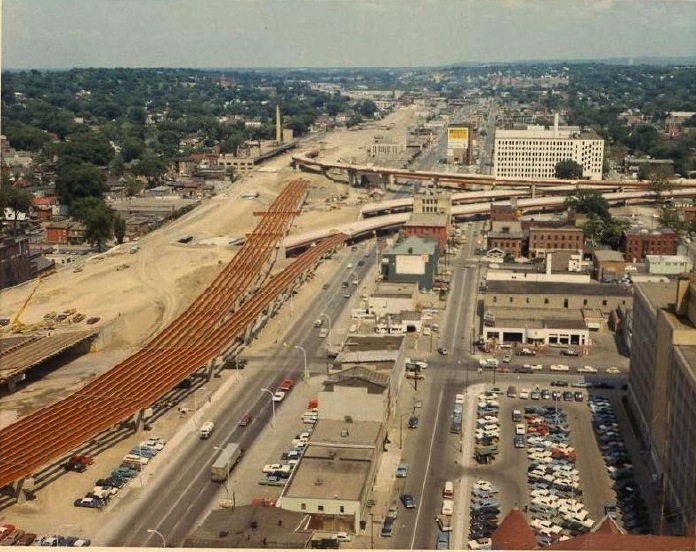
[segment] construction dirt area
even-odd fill
[[[40,379],[28,378],[29,384],[19,386],[16,392],[0,396],[0,428],[8,426],[18,419],[63,398],[94,377],[104,373],[116,364],[131,355],[174,320],[212,281],[239,248],[229,244],[253,229],[257,222],[254,212],[263,212],[290,180],[301,178],[310,181],[309,195],[301,213],[292,224],[291,235],[357,220],[360,205],[371,200],[365,190],[348,189],[344,182],[334,181],[320,175],[295,171],[290,165],[291,157],[290,153],[274,158],[237,182],[216,182],[216,195],[184,216],[140,239],[138,252],[130,254],[130,243],[89,257],[78,272],[68,265],[42,280],[38,286],[35,280],[0,293],[0,316],[12,319],[21,311],[21,321],[26,324],[38,322],[48,313],[60,313],[72,309],[89,317],[100,317],[97,324],[86,327],[84,322],[59,326],[52,333],[93,328],[101,331],[90,352],[50,370],[42,370]],[[110,509],[97,515],[71,507],[72,499],[86,492],[84,477],[74,473],[67,473],[37,492],[34,500],[0,509],[0,522],[8,522],[38,534],[53,534],[61,524],[72,528],[62,533],[94,537],[105,523]],[[367,147],[377,136],[404,140],[409,126],[414,126],[415,108],[403,108],[382,120],[378,128],[334,131],[301,143],[294,152],[318,148],[322,159],[366,162]],[[271,347],[287,328],[288,317],[276,316],[269,323],[248,351],[260,353]],[[173,410],[156,422],[156,433],[172,441],[182,428],[178,412]],[[214,379],[206,384],[205,395],[212,400],[217,390],[230,389],[244,384],[244,372],[236,372],[225,379]],[[296,317],[313,296],[312,287],[319,289],[321,277],[308,281],[294,300],[293,308]],[[97,464],[105,469],[93,473],[104,477],[108,466],[116,467],[123,452],[107,450],[98,455]],[[318,268],[319,273],[328,275],[334,263],[329,261]],[[239,195],[254,191],[260,193],[256,199],[243,199]],[[290,260],[276,263],[274,271],[282,269]],[[178,241],[183,236],[192,236],[192,240],[185,244]],[[22,307],[31,292],[35,291],[23,311]]]

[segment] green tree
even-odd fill
[[[156,155],[152,154],[147,154],[132,167],[133,174],[140,176],[144,176],[148,182],[148,186],[153,187],[166,174],[167,168],[166,162]]]
[[[81,163],[73,164],[59,163],[57,170],[56,187],[58,194],[63,202],[70,205],[76,200],[81,198],[92,197],[100,198],[103,196],[104,186],[103,174],[99,168],[90,163]]]
[[[126,223],[120,214],[115,214],[113,218],[113,230],[114,236],[118,244],[122,244],[124,240],[126,232]]]
[[[583,166],[571,159],[567,159],[558,162],[555,166],[555,177],[561,179],[569,179],[574,180],[581,179],[583,174]]]
[[[611,218],[608,201],[604,198],[600,192],[596,191],[580,191],[575,195],[567,196],[565,203],[566,207],[574,209],[576,212],[586,214],[591,217],[595,217],[603,220],[607,220]]]
[[[85,240],[91,244],[96,246],[98,251],[102,251],[107,240],[113,236],[114,222],[114,212],[101,200],[93,197],[76,200],[74,204],[72,210],[73,217],[83,223],[85,227]]]
[[[689,231],[689,226],[680,216],[676,208],[671,204],[667,204],[661,208],[658,221],[661,227],[668,228],[681,236]]]
[[[144,184],[139,180],[133,176],[129,176],[126,180],[125,185],[125,192],[128,197],[133,197],[138,195],[142,192],[144,188]]]
[[[363,100],[356,103],[355,107],[355,111],[361,115],[366,118],[372,118],[377,110],[377,107],[374,101],[370,100]]]

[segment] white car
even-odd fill
[[[347,269],[351,269],[353,268],[353,264],[352,263],[348,263],[347,265]]]
[[[606,369],[606,373],[609,374],[619,374],[622,372],[616,367],[610,367]]]
[[[273,396],[272,400],[274,401],[272,402],[281,402],[284,398],[286,394],[284,391],[276,391]]]
[[[469,550],[492,550],[492,538],[479,538],[481,539],[472,540],[468,541],[467,546]]]
[[[333,539],[340,542],[350,542],[352,539],[351,535],[350,535],[346,532],[339,532],[331,536],[332,540]]]
[[[466,397],[462,394],[456,394],[455,397],[455,404],[464,404],[465,398]]]
[[[520,399],[528,399],[530,395],[530,390],[528,389],[522,389],[521,391],[520,389],[519,395],[518,395]]]
[[[515,434],[518,435],[525,435],[526,433],[526,429],[524,424],[516,424],[515,430]]]
[[[449,516],[453,515],[454,509],[454,501],[451,499],[443,499],[441,511],[442,516],[443,515],[449,515]]]
[[[589,365],[585,365],[577,368],[577,372],[580,373],[596,373],[599,371],[598,370]]]

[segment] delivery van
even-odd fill
[[[207,422],[201,426],[199,434],[200,439],[208,439],[212,434],[214,430],[215,426],[213,422]]]

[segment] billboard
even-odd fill
[[[469,128],[464,126],[450,126],[448,129],[448,135],[447,149],[468,149],[469,145]]]

